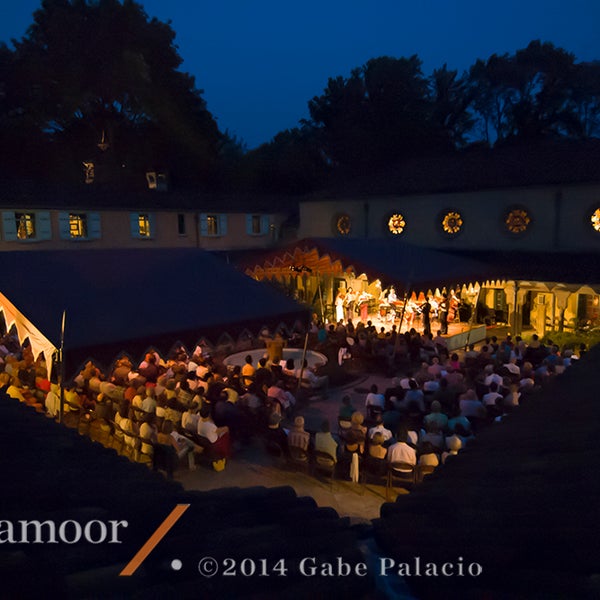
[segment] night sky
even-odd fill
[[[571,52],[581,61],[600,59],[600,0],[506,0],[501,3],[478,0],[416,0],[409,2],[398,0],[329,0],[294,2],[278,0],[220,0],[216,2],[199,2],[195,0],[143,0],[148,15],[164,21],[171,20],[180,54],[184,60],[182,69],[193,75],[222,131],[227,130],[252,148],[271,139],[277,132],[296,126],[299,120],[308,117],[307,102],[324,90],[328,77],[345,76],[371,58],[385,55],[398,57],[416,54],[422,59],[425,76],[445,63],[452,69],[465,70],[478,58],[486,59],[493,53],[513,53],[535,39],[551,42]],[[32,21],[32,12],[41,5],[40,0],[11,0],[3,3],[3,14],[0,23],[0,40],[20,39]]]

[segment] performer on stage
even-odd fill
[[[424,303],[421,307],[421,313],[423,317],[423,334],[428,335],[431,331],[431,324],[430,317],[431,305],[427,296]]]
[[[359,308],[360,314],[360,318],[363,323],[366,323],[368,319],[368,311],[369,301],[372,296],[365,291],[362,291],[357,300],[357,304]]]
[[[335,306],[336,324],[344,320],[344,303],[345,297],[341,289],[340,288],[335,299]]]
[[[397,303],[398,299],[395,290],[396,289],[392,286],[391,285],[387,300],[389,304]]]
[[[449,305],[448,298],[447,294],[443,294],[442,300],[439,304],[439,312],[440,326],[442,334],[445,335],[448,333],[448,315]]]
[[[352,288],[348,288],[347,292],[344,299],[344,306],[346,313],[346,321],[351,321],[354,317],[354,311],[356,299],[356,295]]]

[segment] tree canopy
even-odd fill
[[[169,171],[180,180],[198,182],[210,177],[215,165],[222,137],[192,77],[179,70],[182,60],[174,43],[175,33],[169,24],[148,18],[141,5],[131,0],[43,0],[41,7],[34,13],[33,22],[23,39],[14,42],[15,48],[13,52],[2,46],[0,56],[0,67],[5,90],[2,111],[3,129],[14,132],[24,125],[35,130],[44,142],[35,156],[21,157],[26,163],[13,160],[12,168],[30,173],[32,158],[38,168],[77,179],[82,176],[81,161],[97,162],[112,177],[121,169],[126,174],[157,168]],[[6,157],[16,140],[9,137],[3,149]]]

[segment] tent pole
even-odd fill
[[[62,423],[63,419],[64,407],[64,338],[66,314],[66,310],[63,310],[62,321],[61,326],[60,345],[59,356],[60,366],[58,376],[60,393],[59,412],[59,423]]]
[[[474,323],[476,316],[477,307],[481,290],[483,288],[478,288],[477,295],[475,299],[469,324],[469,327],[465,344],[465,351],[467,351],[470,341],[471,334]]]

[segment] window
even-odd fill
[[[137,239],[152,239],[155,233],[154,216],[148,213],[130,213],[130,229],[132,238]]]
[[[75,212],[59,212],[59,229],[61,239],[76,241],[85,241],[99,239],[101,238],[101,222],[99,213]]]
[[[149,216],[146,214],[140,214],[138,218],[139,232],[140,237],[151,237],[151,229]]]
[[[590,218],[591,224],[593,228],[596,232],[600,232],[600,208],[597,208],[592,214]]]
[[[443,215],[441,222],[442,231],[449,236],[454,236],[458,234],[461,230],[463,225],[463,219],[461,215],[458,211],[454,210],[447,210]]]
[[[20,240],[24,240],[31,239],[35,238],[35,214],[31,213],[15,213],[15,218],[17,229],[17,238]]]
[[[185,214],[178,214],[177,217],[177,225],[178,233],[181,237],[182,236],[186,235],[186,225]]]
[[[47,240],[51,240],[51,228],[50,213],[46,211],[38,211],[22,210],[17,212],[7,211],[2,211],[2,218],[3,236],[5,241],[32,242]]]
[[[253,236],[260,236],[267,235],[269,231],[270,227],[270,219],[269,215],[261,215],[251,214],[246,217],[247,230],[247,234]]]
[[[397,213],[390,216],[387,224],[388,230],[391,234],[395,235],[399,235],[403,233],[406,226],[406,222],[402,214]]]
[[[521,208],[514,208],[507,213],[504,222],[508,231],[513,234],[520,234],[525,232],[531,223],[531,217],[525,209]]]
[[[335,234],[343,236],[349,235],[351,231],[352,226],[352,222],[350,216],[346,214],[341,214],[334,217],[333,224],[333,229]]]
[[[69,213],[69,229],[71,238],[87,238],[88,233],[87,224],[87,215],[80,213]]]
[[[200,214],[200,232],[201,236],[210,237],[217,237],[226,235],[227,231],[227,215],[221,214]]]

